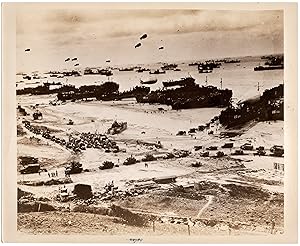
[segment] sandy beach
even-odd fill
[[[32,107],[38,104],[38,109],[43,115],[43,119],[32,121],[29,116],[18,116],[18,126],[23,129],[24,135],[18,137],[18,156],[33,156],[38,158],[47,172],[18,175],[18,187],[24,191],[32,193],[37,197],[46,197],[51,199],[53,204],[61,208],[71,205],[55,201],[63,185],[38,186],[31,186],[23,183],[51,180],[48,173],[58,172],[57,178],[63,178],[65,167],[72,159],[82,163],[85,172],[78,174],[71,175],[72,183],[64,185],[71,192],[76,184],[86,184],[91,185],[94,194],[102,194],[104,185],[113,181],[120,191],[125,191],[131,188],[136,184],[157,178],[169,176],[176,176],[176,185],[193,186],[200,182],[216,188],[203,194],[200,200],[191,200],[187,197],[172,197],[169,193],[172,188],[171,184],[159,185],[158,189],[125,200],[116,198],[114,203],[130,209],[138,213],[145,214],[153,213],[163,215],[195,218],[210,196],[213,202],[208,209],[204,208],[200,215],[200,219],[216,220],[219,227],[226,223],[232,225],[237,221],[246,223],[245,230],[254,233],[268,233],[270,220],[275,220],[277,233],[283,232],[283,202],[282,198],[284,173],[274,169],[274,162],[283,163],[283,157],[261,156],[254,156],[252,151],[246,151],[247,155],[241,156],[230,155],[244,143],[250,143],[254,146],[264,146],[267,151],[274,145],[283,145],[283,122],[258,122],[238,130],[243,134],[228,138],[222,137],[221,133],[228,131],[218,124],[211,124],[209,129],[184,136],[177,136],[176,133],[180,130],[188,131],[189,129],[208,122],[222,111],[222,108],[205,108],[175,111],[165,106],[163,111],[158,109],[161,105],[137,104],[134,99],[110,102],[92,101],[70,102],[56,106],[48,105],[51,98],[44,96],[20,96],[17,101],[31,114],[37,109]],[[22,122],[25,119],[31,120],[32,125],[46,127],[58,136],[67,140],[70,135],[85,132],[106,134],[107,130],[115,120],[128,122],[128,128],[120,134],[110,136],[125,152],[113,153],[107,153],[100,149],[89,148],[80,153],[76,154],[60,145],[33,133],[24,128]],[[127,166],[121,165],[128,156],[133,156],[140,161],[146,154],[163,155],[175,149],[191,151],[189,157],[168,160],[159,159],[149,162],[148,168],[143,161],[134,165]],[[251,202],[250,197],[237,195],[229,198],[227,193],[232,189],[231,184],[237,189],[244,187],[254,187],[253,196],[257,198]],[[199,151],[195,151],[194,146],[200,146],[204,149],[210,146],[217,146],[226,156],[219,158],[214,157],[218,151],[210,151],[210,157],[201,157]],[[106,170],[99,170],[99,166],[107,159],[121,166]],[[202,233],[228,233],[228,229],[211,231],[207,227],[200,226]],[[234,142],[234,147],[230,149],[220,148],[226,142]],[[144,143],[156,144],[159,140],[163,148],[158,148]],[[247,211],[234,209],[238,202]],[[201,166],[197,168],[190,166],[196,161],[201,162]],[[82,224],[89,234],[95,232],[87,228],[87,224]],[[254,213],[259,213],[264,210],[262,214],[253,220]],[[168,230],[170,234],[174,228],[181,230],[173,225]],[[74,125],[68,125],[69,118],[73,121]],[[159,202],[164,199],[168,200],[168,204]],[[19,221],[23,221],[23,215],[19,214]],[[103,207],[103,201],[95,201]],[[82,215],[74,213],[74,219]],[[27,229],[23,226],[19,225],[21,231]],[[76,203],[72,202],[71,208],[76,207]],[[212,129],[215,134],[208,134]],[[48,233],[54,233],[51,228]],[[59,213],[54,216],[63,216]]]

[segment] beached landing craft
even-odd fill
[[[157,103],[169,105],[176,110],[181,109],[196,108],[211,107],[224,106],[228,106],[230,102],[232,95],[232,91],[227,89],[223,90],[217,88],[212,86],[201,87],[198,85],[192,82],[191,78],[189,83],[184,85],[181,86],[181,87],[173,89],[167,89],[152,91],[144,96],[137,96],[136,99],[138,103],[151,103],[149,104]]]
[[[145,81],[140,80],[140,83],[143,84],[155,84],[157,81],[157,79],[153,79]]]
[[[265,90],[262,96],[257,97],[249,99],[239,103],[236,107],[231,106],[221,112],[219,119],[221,124],[226,127],[231,127],[240,126],[250,121],[254,120],[258,121],[277,120],[284,120],[284,114],[283,91],[284,87],[283,84],[273,88]]]

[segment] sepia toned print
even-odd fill
[[[121,235],[134,232],[144,234],[162,235],[183,234],[276,234],[284,232],[283,193],[284,162],[283,123],[283,11],[141,10],[58,9],[44,10],[30,17],[26,9],[17,13],[17,83],[18,185],[18,229],[30,233],[92,233]]]
[[[16,73],[15,77],[16,139],[17,232],[29,237],[42,236],[120,236],[130,243],[149,242],[148,237],[209,237],[222,236],[228,238],[243,236],[254,238],[276,238],[287,234],[285,213],[286,175],[287,170],[285,129],[286,61],[284,37],[284,8],[246,9],[190,8],[143,8],[128,4],[124,9],[102,4],[52,4],[45,8],[38,4],[23,4],[16,8]]]

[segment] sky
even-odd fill
[[[28,4],[17,10],[16,26],[17,60],[17,72],[23,72],[59,69],[72,69],[74,64],[64,62],[67,57],[77,57],[81,68],[107,65],[106,60],[111,60],[111,65],[130,64],[135,64],[192,60],[211,58],[269,54],[276,53],[283,53],[283,11],[277,10],[251,11],[207,10],[193,9],[104,9],[102,5],[61,5],[57,4],[46,8],[42,6],[36,7]],[[149,36],[142,41],[138,39],[145,33]],[[134,49],[134,45],[141,42],[142,46]],[[31,48],[31,52],[25,52],[26,48]],[[165,48],[159,51],[160,46]]]

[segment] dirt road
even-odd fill
[[[208,201],[202,208],[199,212],[197,216],[197,218],[200,218],[201,214],[208,208],[213,201],[214,196],[212,195],[208,195]]]

